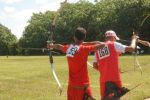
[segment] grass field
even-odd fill
[[[56,56],[54,57],[56,72],[62,84],[63,88],[63,93],[60,97],[59,94],[58,87],[52,75],[49,64],[48,57],[49,56],[11,56],[8,58],[4,57],[6,56],[1,56],[0,59],[0,100],[66,100],[67,78],[68,72],[66,60],[65,56]],[[123,85],[129,88],[131,88],[140,83],[144,83],[143,84],[124,96],[121,100],[143,100],[146,98],[150,97],[150,56],[140,56],[138,57],[139,61],[142,66],[143,72],[142,77],[138,68],[134,71],[134,65],[133,60],[134,62],[133,56],[123,56],[121,57],[120,58],[120,66],[122,71],[128,71],[127,73],[123,73],[122,75]],[[99,92],[99,82],[98,84],[99,77],[99,73],[93,69],[89,67],[89,74],[91,81],[91,85],[93,92],[94,97],[98,100],[99,100],[100,97]],[[92,56],[90,56],[88,61],[92,62]]]

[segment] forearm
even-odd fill
[[[54,44],[54,49],[61,50],[63,47],[63,45],[59,44]]]
[[[55,49],[60,50],[63,48],[63,45],[59,44],[49,44],[48,43],[47,48],[51,49]]]
[[[95,50],[97,50],[104,47],[105,45],[105,43],[104,42],[100,42],[100,43],[95,45]]]
[[[136,47],[136,43],[137,39],[132,39],[130,47],[132,47],[134,50]]]
[[[131,45],[125,48],[126,53],[127,52],[131,52],[135,51],[136,45],[136,39],[132,39],[131,44]]]
[[[148,41],[138,40],[138,43],[142,43],[141,44],[146,46],[150,46],[150,43]]]

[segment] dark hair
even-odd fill
[[[82,27],[78,27],[75,31],[74,35],[76,39],[80,41],[85,39],[86,37],[86,30],[83,28]]]

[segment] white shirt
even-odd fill
[[[115,49],[116,51],[121,53],[125,53],[125,49],[127,46],[117,42],[114,42]]]
[[[74,57],[75,53],[79,50],[79,46],[77,45],[73,45],[71,44],[67,50],[66,55],[66,56],[70,57]]]

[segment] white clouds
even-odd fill
[[[19,20],[27,20],[31,17],[33,12],[34,12],[34,9],[25,9],[27,10],[23,10],[16,12],[14,14],[13,13],[11,17],[12,17]]]
[[[6,3],[7,4],[11,4],[23,1],[24,0],[0,0],[0,2]]]
[[[40,5],[44,5],[48,3],[48,0],[35,0],[35,4]]]
[[[17,11],[12,10],[8,7],[7,9],[7,7],[5,8],[6,10],[5,12],[4,10],[0,12],[0,23],[1,23],[10,29],[11,29],[12,33],[18,37],[16,38],[20,38],[24,30],[24,28],[27,24],[27,22],[30,18],[32,15],[32,13],[36,10],[32,9],[27,9],[19,11],[15,10]],[[12,9],[14,9],[13,7]],[[9,15],[8,13],[9,11]]]
[[[9,14],[14,13],[15,12],[15,8],[14,7],[6,6],[5,6],[3,10],[4,10],[4,13]]]
[[[38,11],[44,12],[48,10],[55,11],[60,7],[60,4],[58,3],[50,3],[52,4],[49,3],[47,4],[46,4],[38,8]]]
[[[35,4],[39,7],[37,8],[40,12],[44,12],[48,10],[55,11],[60,7],[60,3],[62,0],[53,1],[51,0],[35,0]]]
[[[39,12],[34,9],[23,9],[25,10],[17,11],[9,16],[8,18],[7,16],[7,19],[11,19],[11,23],[7,23],[7,26],[11,28],[10,29],[13,31],[11,32],[17,36],[17,38],[20,38],[21,37],[24,30],[25,26],[27,26],[28,23],[27,22],[30,18],[31,17],[33,12],[35,12],[33,13]]]
[[[27,24],[28,17],[29,19],[31,14],[32,15],[33,14],[23,13],[26,11],[21,12],[23,11],[19,12],[15,12],[10,14],[5,13],[1,14],[0,15],[2,15],[0,18],[0,22],[4,25],[10,29],[11,29],[11,31],[15,36],[16,34],[17,38],[20,38],[24,29],[24,28]]]
[[[33,13],[35,13],[44,12],[48,10],[55,11],[60,7],[60,2],[65,1],[63,0],[55,0],[57,1],[49,0],[35,0],[34,3],[34,4],[30,4],[30,7],[29,9],[27,4],[26,7],[27,8],[20,8],[22,7],[18,8],[17,6],[13,5],[10,6],[9,4],[15,3],[23,1],[24,0],[0,0],[0,2],[3,2],[7,4],[2,5],[5,7],[2,9],[0,9],[0,23],[1,23],[10,29],[11,29],[12,33],[16,35],[18,39],[19,38],[21,37],[25,27],[28,23],[27,22],[31,17]],[[20,5],[26,5],[21,3],[20,3]],[[32,8],[31,5],[33,6]]]
[[[60,7],[60,2],[65,1],[63,0],[55,0],[57,1],[49,0],[34,0],[34,4],[30,4],[30,6],[32,5],[33,7],[28,8],[28,5],[26,5],[26,8],[21,9],[14,5],[8,5],[10,4],[20,2],[24,0],[0,0],[0,2],[7,3],[2,6],[4,6],[3,9],[0,9],[0,23],[1,23],[10,29],[11,29],[12,33],[16,35],[18,39],[19,38],[21,37],[25,27],[28,23],[27,22],[31,17],[33,13],[35,13],[44,12],[48,10],[55,11]],[[23,5],[25,4],[19,3]]]

